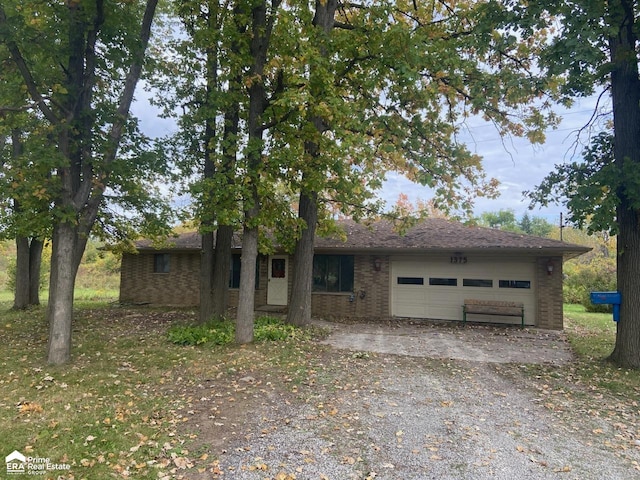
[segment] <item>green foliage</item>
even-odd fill
[[[616,261],[615,257],[594,257],[588,263],[571,261],[564,265],[565,278],[563,286],[564,303],[582,304],[587,312],[611,312],[611,307],[607,305],[595,305],[591,303],[589,294],[593,291],[616,291]]]
[[[555,165],[555,170],[548,175],[533,190],[523,192],[531,200],[531,207],[537,205],[546,206],[550,204],[565,203],[570,212],[568,220],[580,228],[587,227],[589,233],[603,231],[615,234],[618,229],[616,221],[616,210],[619,200],[617,194],[618,190],[623,187],[623,179],[627,189],[631,179],[636,177],[637,173],[630,175],[623,175],[614,164],[614,150],[613,135],[609,132],[602,132],[593,139],[590,146],[583,151],[583,157],[581,161]]]
[[[119,285],[119,278],[121,254],[101,249],[102,243],[94,239],[89,239],[85,254],[80,265],[76,282],[76,297],[81,296],[93,298],[116,298]],[[16,251],[15,242],[5,241],[0,243],[0,291],[5,290],[13,293],[15,286]],[[44,290],[48,285],[50,269],[51,247],[50,243],[43,248],[40,285]]]
[[[231,320],[225,319],[215,319],[205,324],[199,325],[179,325],[173,326],[168,330],[167,335],[169,341],[175,344],[182,345],[201,345],[206,343],[216,345],[226,345],[234,342],[235,334],[235,324]],[[299,329],[291,325],[285,324],[281,319],[273,317],[264,316],[256,319],[254,326],[254,337],[256,341],[282,341],[295,336],[299,333]]]
[[[525,213],[519,223],[519,227],[524,233],[541,237],[548,237],[553,230],[553,225],[547,221],[543,218],[535,216],[531,218]]]
[[[362,4],[343,4],[326,20],[337,27],[324,29],[312,22],[327,3],[297,2],[271,5],[269,16],[276,18],[263,73],[251,78],[250,19],[245,1],[232,2],[233,15],[215,2],[203,11],[201,2],[190,0],[174,5],[186,35],[161,37],[162,72],[148,81],[162,93],[153,97],[167,116],[175,116],[180,128],[169,146],[181,160],[185,181],[201,218],[215,217],[221,224],[235,224],[240,220],[241,200],[246,195],[248,152],[238,153],[247,140],[248,93],[258,79],[264,84],[269,106],[261,117],[266,132],[259,190],[263,226],[288,218],[291,202],[278,199],[295,200],[300,191],[320,193],[321,215],[331,211],[361,218],[384,209],[375,199],[375,192],[382,187],[386,172],[397,172],[433,190],[436,208],[470,214],[474,197],[497,195],[497,182],[484,174],[481,159],[456,140],[468,116],[481,115],[504,135],[526,136],[533,141],[542,141],[545,128],[558,122],[548,103],[540,101],[540,83],[527,71],[539,34],[532,34],[525,45],[508,29],[501,29],[509,11],[497,2],[456,2],[414,3],[413,8],[394,0]],[[208,162],[215,171],[212,177],[194,182],[194,171],[199,178]],[[241,116],[233,135],[228,136],[232,116]]]
[[[0,85],[0,107],[4,107],[0,129],[0,161],[5,167],[0,173],[0,236],[12,238],[19,234],[50,239],[52,225],[64,219],[91,227],[93,222],[79,220],[80,210],[90,203],[101,206],[94,235],[115,237],[118,241],[143,228],[158,231],[157,223],[169,218],[168,201],[156,185],[171,185],[165,180],[169,169],[167,159],[138,129],[137,119],[123,115],[120,95],[131,63],[138,57],[140,25],[144,4],[137,2],[102,2],[79,8],[80,2],[39,2],[26,0],[3,2],[0,8],[0,61],[4,67]],[[84,197],[74,197],[75,206],[64,204],[63,171],[72,164],[83,170],[67,174],[86,186],[80,190]],[[77,75],[77,59],[85,56],[82,75]],[[121,142],[117,146],[110,144],[120,136],[119,122],[123,122]],[[103,202],[89,201],[89,196],[106,195]],[[94,51],[92,41],[100,46]],[[104,193],[107,181],[111,188]]]
[[[213,320],[205,324],[199,325],[178,325],[170,327],[167,333],[168,340],[172,343],[180,345],[200,345],[206,343],[210,343],[216,345],[224,345],[232,343],[234,338],[234,324],[230,320],[224,319]]]
[[[510,231],[515,231],[519,230],[514,211],[509,209],[503,209],[496,212],[486,212],[482,213],[479,222],[481,225],[493,228]]]
[[[48,285],[50,269],[51,252],[49,247],[43,250],[39,284],[41,290]],[[6,259],[6,267],[5,288],[12,291],[15,291],[16,283],[16,260],[15,255]]]
[[[479,218],[475,220],[479,225],[518,233],[523,233],[543,237],[549,236],[553,230],[553,225],[548,222],[543,218],[535,216],[530,217],[526,212],[519,221],[516,218],[514,211],[510,209],[502,209],[496,212],[483,212]]]
[[[292,325],[286,324],[280,319],[275,317],[264,316],[257,318],[254,329],[255,333],[255,339],[258,341],[282,341],[295,336],[300,332],[300,329]]]

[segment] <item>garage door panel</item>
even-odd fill
[[[398,289],[395,293],[399,313],[398,316],[403,316],[420,318],[424,318],[427,314],[427,307],[428,302],[427,293],[423,287],[411,285],[403,285],[404,288]]]
[[[396,316],[453,320],[461,320],[463,300],[470,299],[524,302],[525,308],[525,323],[532,325],[535,321],[535,300],[534,283],[535,267],[533,259],[526,261],[510,259],[470,259],[469,263],[453,265],[443,260],[430,260],[420,259],[392,260],[392,314]],[[471,320],[498,323],[520,323],[519,318],[480,315],[474,316]],[[422,279],[420,284],[406,284],[411,282],[419,283],[416,279]],[[462,286],[465,283],[477,286]],[[455,285],[447,285],[447,280]],[[525,286],[531,288],[514,288]]]

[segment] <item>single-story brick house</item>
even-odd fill
[[[523,302],[524,306],[524,324],[542,328],[563,329],[562,297],[563,261],[590,251],[588,247],[537,237],[479,227],[471,227],[439,218],[430,218],[411,228],[403,236],[396,233],[391,223],[381,221],[367,227],[350,221],[341,222],[347,238],[316,238],[313,277],[312,312],[317,316],[386,318],[399,317],[462,320],[462,304],[467,299]],[[120,302],[191,306],[199,304],[200,236],[195,232],[181,235],[173,239],[170,247],[157,249],[144,240],[137,244],[137,254],[123,254],[121,273]],[[292,256],[281,251],[272,255],[259,257],[257,262],[256,308],[268,305],[287,307],[291,290]],[[236,307],[240,272],[240,239],[235,237],[230,276],[230,305]],[[519,318],[476,315],[472,320],[510,323],[521,323]]]

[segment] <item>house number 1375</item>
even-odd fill
[[[466,264],[467,262],[467,257],[465,256],[451,256],[450,259],[450,263],[455,264]]]

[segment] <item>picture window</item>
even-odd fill
[[[352,292],[354,288],[354,256],[350,255],[314,255],[313,264],[313,292]]]

